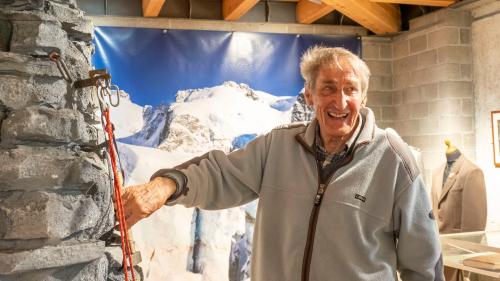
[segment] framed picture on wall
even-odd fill
[[[493,111],[491,112],[492,132],[493,148],[494,152],[494,161],[495,167],[500,167],[500,111]]]

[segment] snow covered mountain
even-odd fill
[[[230,81],[218,86],[208,88],[183,90],[177,93],[175,102],[169,105],[151,106],[142,107],[133,103],[125,93],[121,93],[122,99],[119,107],[112,109],[111,116],[116,129],[121,160],[126,173],[126,185],[133,185],[148,181],[151,174],[161,168],[171,167],[213,149],[218,149],[228,152],[242,147],[250,140],[269,131],[276,126],[290,122],[292,107],[297,97],[278,97],[264,92],[253,90],[247,85]],[[208,211],[193,209],[187,209],[181,206],[163,208],[133,228],[134,237],[143,258],[142,266],[144,270],[146,280],[152,281],[169,280],[187,281],[191,280],[238,281],[247,280],[249,271],[249,260],[256,210],[256,201],[245,206],[219,211]]]

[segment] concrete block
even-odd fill
[[[472,83],[465,81],[442,81],[444,82],[439,82],[438,86],[439,98],[471,98],[473,95]]]
[[[55,63],[54,63],[47,59],[37,59],[30,56],[18,54],[7,52],[0,52],[0,72],[3,75],[14,75],[29,76],[34,75],[54,77],[58,78],[62,78],[62,77]]]
[[[420,52],[426,50],[427,48],[428,43],[427,42],[427,36],[428,35],[424,34],[411,39],[410,38],[409,44],[410,42],[410,54],[412,54]]]
[[[410,79],[411,77],[409,72],[403,72],[405,73],[395,74],[394,77],[394,89],[398,90],[407,88],[410,84],[411,80]]]
[[[434,66],[437,62],[438,54],[436,50],[428,50],[430,51],[426,51],[417,55],[417,67],[420,69],[429,67]]]
[[[429,104],[425,102],[424,103],[420,103],[412,104],[410,113],[410,117],[416,119],[426,118],[428,115],[429,108]]]
[[[401,121],[398,133],[400,133],[401,136],[413,136],[418,134],[419,130],[419,120],[404,120],[406,121]]]
[[[471,11],[463,10],[455,10],[447,9],[445,14],[442,15],[443,24],[449,26],[466,27],[470,27],[472,22],[472,18],[470,12]]]
[[[466,45],[470,45],[471,43],[471,32],[470,28],[462,28],[459,30],[460,38],[460,44]]]
[[[369,86],[369,90],[370,92],[375,91],[388,91],[392,90],[393,85],[393,81],[392,76],[382,76],[374,75],[370,77]]]
[[[35,239],[39,238],[52,239],[63,239],[75,233],[80,232],[95,226],[99,219],[100,213],[98,207],[92,199],[83,195],[62,195],[51,193],[35,191],[37,192],[8,192],[0,194],[0,239]]]
[[[429,107],[430,117],[438,119],[444,116],[458,116],[462,115],[461,104],[461,100],[455,99],[448,99],[446,100],[441,100],[435,101],[429,104]]]
[[[411,73],[410,85],[419,85],[431,83],[436,82],[454,80],[459,80],[461,76],[460,68],[460,64],[440,64],[442,65],[437,65],[429,68],[418,70]]]
[[[411,55],[413,56],[409,56],[394,60],[393,65],[394,74],[401,74],[407,72],[413,71],[417,69],[417,63],[418,63],[417,59],[417,55]]]
[[[469,147],[473,148],[476,147],[476,139],[475,134],[471,133],[466,133],[462,134],[462,142],[464,147]]]
[[[409,40],[405,39],[402,40],[394,42],[393,47],[393,58],[395,59],[403,57],[408,56],[410,52],[410,47]]]
[[[63,108],[66,104],[66,97],[68,90],[68,84],[63,80],[50,77],[46,78],[38,77],[25,77],[10,75],[0,75],[0,102],[10,109],[17,110],[28,106],[37,105],[46,105],[55,108]]]
[[[419,87],[410,87],[403,90],[403,102],[404,104],[415,103],[421,101],[420,91]]]
[[[429,135],[420,135],[418,136],[414,136],[411,138],[411,142],[409,142],[410,145],[418,148],[421,150],[428,150],[433,148],[434,146],[435,145],[431,143],[431,139]]]
[[[427,118],[426,119],[422,119],[418,120],[419,122],[419,130],[418,134],[420,135],[424,134],[434,134],[439,131],[438,130],[437,122],[435,119]]]
[[[381,120],[386,121],[391,121],[395,119],[395,110],[393,106],[382,106],[381,109],[381,116],[382,114]]]
[[[420,88],[420,92],[423,99],[423,100],[428,101],[432,101],[437,99],[438,97],[438,83],[434,83],[432,84],[428,84],[419,86]]]
[[[438,63],[455,63],[470,64],[472,61],[472,50],[470,46],[445,46],[441,47],[437,50],[438,56]]]
[[[473,77],[472,76],[473,74],[472,69],[472,64],[462,64],[461,63],[460,68],[461,79],[467,81],[472,81]]]
[[[380,57],[380,44],[371,41],[365,42],[367,41],[363,41],[362,46],[362,57],[364,60],[369,59],[379,59]]]
[[[447,133],[458,133],[473,132],[474,124],[474,118],[472,117],[460,117],[454,116],[452,117],[446,116],[439,118],[439,128],[440,132]]]
[[[401,90],[399,91],[394,91],[393,94],[393,105],[400,105],[402,102],[403,91]]]
[[[381,44],[380,47],[380,58],[383,59],[392,59],[393,55],[393,51],[392,44]]]
[[[98,242],[91,242],[81,243],[74,245],[68,245],[48,246],[35,250],[10,253],[0,253],[0,274],[7,275],[22,273],[38,270],[53,268],[84,263],[99,259],[104,255],[104,244],[103,240]],[[29,279],[21,279],[25,281]]]
[[[428,34],[428,47],[429,49],[436,48],[449,45],[456,45],[460,43],[459,34],[459,30],[461,29],[454,27],[442,27],[444,28],[439,29]]]
[[[404,104],[400,104],[402,105],[394,106],[395,114],[395,120],[399,121],[406,120],[410,119],[409,113],[410,111],[411,105]],[[400,122],[395,122],[398,123]]]
[[[392,64],[390,61],[372,60],[367,60],[366,62],[371,72],[372,73],[378,76],[379,75],[383,75],[383,76],[392,74]]]
[[[474,104],[472,99],[462,99],[461,113],[466,116],[470,116],[474,115],[475,111],[474,110]]]
[[[378,121],[376,122],[378,127],[383,129],[388,128],[393,128],[394,126],[394,122],[392,121]]]
[[[21,145],[10,149],[8,148],[0,149],[0,163],[4,163],[0,167],[0,191],[19,190],[24,190],[28,191],[39,190],[78,190],[85,193],[93,187],[99,190],[110,189],[111,185],[109,181],[108,169],[107,165],[98,158],[96,154],[78,151],[63,147],[34,147]]]
[[[24,109],[12,112],[8,116],[2,123],[1,134],[3,144],[19,144],[31,142],[72,143],[88,146],[94,146],[103,141],[104,134],[96,128],[86,123],[81,113],[75,110],[65,109],[58,110],[46,108],[29,107]]]
[[[421,17],[414,18],[409,21],[410,29],[411,30],[419,29],[427,26],[434,25],[437,23],[439,14],[440,14],[444,11],[439,10],[434,12],[420,16]]]
[[[368,104],[369,104],[373,106],[392,106],[392,93],[390,92],[370,92],[368,96]]]

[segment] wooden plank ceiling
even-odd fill
[[[379,34],[393,33],[401,30],[401,14],[399,4],[446,7],[452,4],[457,0],[287,0],[290,2],[297,2],[296,13],[297,23],[310,24],[322,17],[336,10],[353,20],[374,33]],[[238,20],[260,1],[258,0],[222,0],[222,12],[224,20]],[[157,17],[166,0],[142,0],[143,12],[143,16],[148,17]]]

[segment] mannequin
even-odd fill
[[[476,231],[480,231],[484,230],[486,225],[487,211],[486,193],[484,177],[480,168],[469,160],[453,145],[449,139],[445,139],[446,148],[446,158],[447,162],[441,165],[433,174],[431,193],[434,215],[437,220],[440,234],[464,232]],[[445,267],[445,276],[447,281],[454,281],[463,280],[461,272],[457,270]]]

